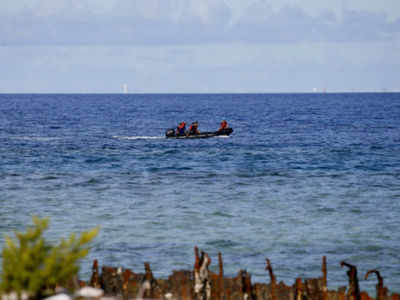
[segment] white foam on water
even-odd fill
[[[163,139],[166,137],[162,136],[114,136],[112,137],[116,139],[131,140],[142,140],[159,139]]]
[[[24,140],[34,141],[45,142],[59,140],[63,138],[57,137],[48,137],[30,136],[18,136],[20,137],[15,137],[15,139]]]

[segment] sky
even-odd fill
[[[125,84],[130,93],[251,93],[306,92],[400,91],[400,0],[133,0],[0,0],[0,93],[121,93]]]

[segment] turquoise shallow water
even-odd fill
[[[390,290],[400,292],[400,104],[400,94],[314,94],[120,95],[0,95],[0,248],[4,241],[4,234],[11,235],[14,230],[24,230],[34,214],[52,218],[48,237],[52,240],[100,225],[101,231],[88,258],[82,262],[81,277],[89,278],[91,261],[96,257],[102,265],[126,266],[138,272],[143,270],[143,262],[149,261],[156,276],[167,276],[175,269],[191,269],[194,261],[193,248],[196,244],[213,258],[212,268],[216,269],[217,253],[222,251],[226,275],[234,275],[242,268],[252,272],[253,281],[269,282],[268,274],[264,270],[266,257],[271,260],[278,279],[292,285],[296,277],[320,277],[322,256],[326,254],[328,262],[328,287],[333,288],[346,284],[346,271],[339,266],[341,259],[358,266],[361,289],[374,291],[375,280],[363,281],[365,271],[375,268],[380,270]],[[224,117],[235,130],[231,137],[200,140],[166,140],[163,131],[181,121],[199,120],[201,130],[214,130]]]

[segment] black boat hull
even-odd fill
[[[227,128],[220,131],[210,132],[201,132],[200,134],[194,135],[176,135],[175,130],[176,129],[170,129],[166,130],[166,138],[185,139],[192,139],[207,138],[219,136],[228,136],[233,132],[233,128]]]

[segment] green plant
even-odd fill
[[[33,226],[28,227],[25,233],[16,232],[16,241],[6,235],[2,255],[2,268],[0,290],[7,293],[12,292],[16,292],[19,296],[22,291],[27,292],[30,297],[39,298],[47,291],[52,292],[58,286],[62,286],[69,282],[79,271],[78,261],[86,256],[89,251],[88,244],[98,233],[98,227],[87,232],[83,232],[79,237],[72,233],[68,239],[61,239],[58,245],[52,245],[44,240],[43,233],[48,227],[49,220],[33,217]]]

